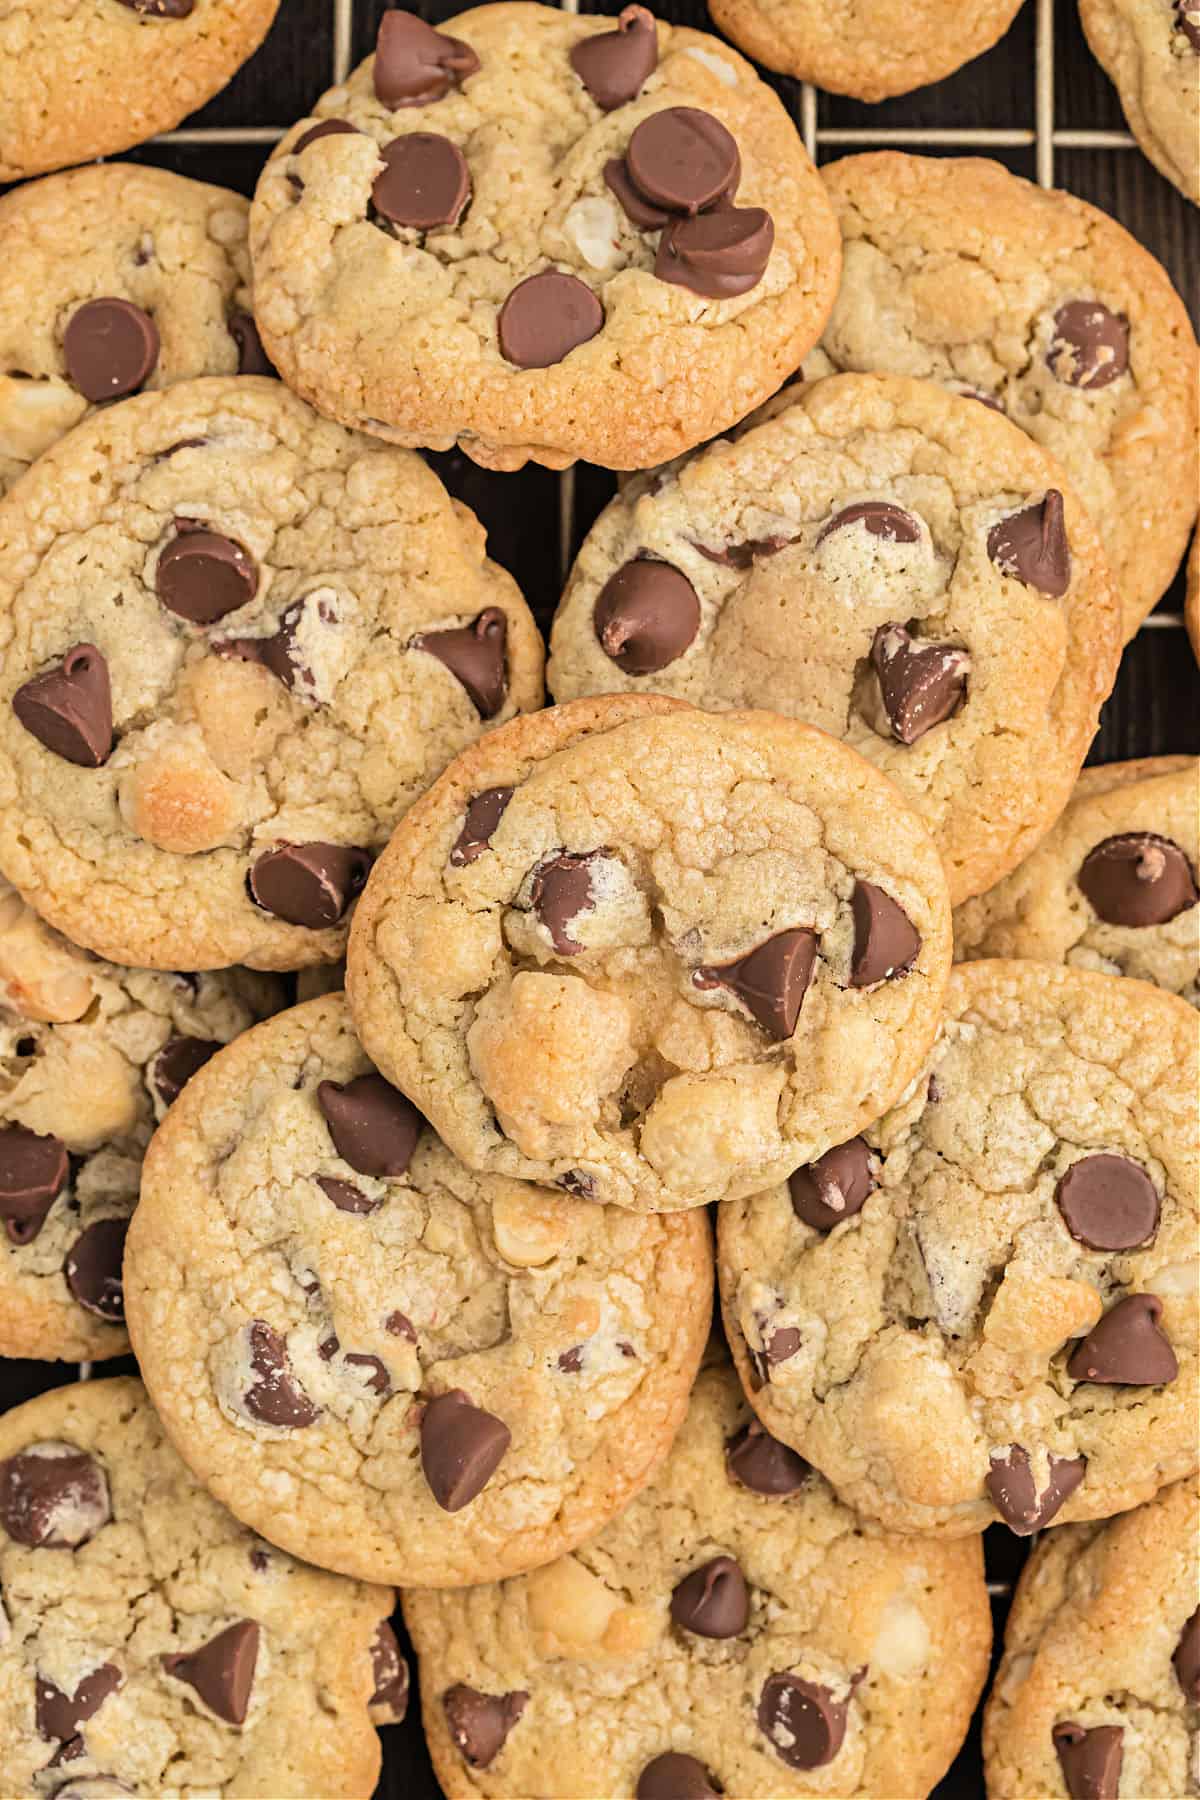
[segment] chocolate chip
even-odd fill
[[[504,705],[507,693],[506,655],[507,617],[499,608],[486,608],[467,626],[420,634],[411,639],[411,647],[432,654],[458,679],[481,717],[492,718]]]
[[[1177,29],[1182,32],[1193,51],[1200,55],[1200,11],[1195,0],[1175,0],[1176,24]]]
[[[596,601],[593,618],[595,635],[606,655],[626,673],[634,676],[658,672],[678,659],[691,645],[699,631],[701,612],[699,599],[689,580],[669,563],[637,557],[623,565],[609,578]]]
[[[1063,1722],[1052,1727],[1052,1738],[1068,1793],[1075,1800],[1117,1800],[1123,1753],[1123,1728],[1110,1726],[1087,1728],[1075,1722]]]
[[[150,1080],[165,1105],[171,1105],[189,1080],[201,1068],[223,1047],[219,1042],[184,1035],[171,1037],[150,1062],[148,1072]]]
[[[1081,890],[1102,922],[1135,929],[1164,924],[1196,904],[1200,896],[1193,868],[1184,850],[1172,840],[1154,833],[1135,832],[1116,835],[1097,844],[1087,855],[1076,877]]]
[[[425,231],[457,223],[470,197],[471,183],[467,163],[457,146],[439,133],[415,132],[393,140],[379,152],[385,166],[373,184],[372,199],[376,212],[395,225]]]
[[[749,1615],[749,1594],[743,1574],[736,1560],[727,1555],[720,1555],[694,1570],[680,1581],[673,1590],[670,1606],[671,1618],[684,1630],[712,1639],[728,1639],[744,1631]]]
[[[830,1689],[783,1671],[772,1675],[764,1683],[757,1710],[758,1723],[778,1756],[790,1767],[802,1770],[821,1767],[833,1760],[842,1745],[847,1721],[847,1701],[835,1699]]]
[[[25,729],[52,753],[80,767],[97,768],[105,763],[113,747],[113,723],[110,682],[107,661],[95,645],[82,642],[69,649],[60,664],[23,684],[12,696],[12,709]]]
[[[1127,371],[1129,356],[1129,321],[1125,316],[1114,312],[1097,300],[1076,300],[1063,305],[1055,315],[1053,333],[1046,360],[1056,379],[1067,385],[1094,391],[1106,387]]]
[[[312,143],[326,137],[340,135],[360,135],[359,129],[346,120],[338,118],[323,120],[303,133],[291,148],[291,155],[298,155]]]
[[[616,30],[587,37],[572,48],[568,60],[590,96],[603,111],[609,112],[635,98],[658,63],[657,29],[653,16],[641,5],[629,5],[620,13]]]
[[[742,571],[750,569],[756,560],[774,555],[798,540],[793,537],[771,536],[763,539],[754,539],[716,549],[703,545],[692,539],[693,547],[710,562]]]
[[[27,1547],[75,1549],[87,1541],[113,1517],[108,1484],[103,1468],[93,1457],[69,1444],[51,1441],[36,1443],[0,1465],[0,1521],[11,1538]]]
[[[100,298],[80,306],[68,321],[63,336],[63,351],[69,380],[93,404],[114,399],[136,392],[155,368],[160,350],[160,337],[155,322],[141,308],[121,298]]]
[[[639,192],[647,200],[672,212],[695,215],[735,192],[740,176],[740,160],[737,144],[725,126],[710,114],[692,107],[679,106],[662,109],[640,123],[631,136],[626,154],[626,171]]]
[[[371,1646],[371,1659],[374,1688],[369,1705],[370,1716],[376,1725],[400,1723],[404,1718],[407,1710],[409,1690],[409,1673],[394,1631],[388,1621],[380,1621]]]
[[[560,1174],[555,1178],[557,1186],[576,1197],[587,1200],[594,1200],[596,1192],[596,1182],[594,1177],[586,1171],[578,1169],[570,1169]]]
[[[581,1370],[583,1358],[583,1346],[577,1345],[558,1355],[556,1367],[563,1373],[576,1373]]]
[[[530,893],[530,901],[533,912],[549,934],[554,948],[562,956],[579,954],[584,947],[571,934],[569,928],[580,915],[594,909],[595,903],[592,880],[592,864],[602,857],[601,851],[580,854],[561,852],[543,861],[533,871]]]
[[[512,1436],[507,1426],[492,1414],[473,1405],[464,1391],[456,1388],[434,1398],[425,1407],[420,1426],[422,1471],[436,1502],[445,1512],[458,1512],[478,1496],[497,1469],[509,1447]]]
[[[266,1572],[270,1565],[270,1558],[268,1552],[262,1548],[256,1548],[251,1550],[249,1559],[252,1567],[258,1573]]]
[[[361,1378],[366,1386],[376,1395],[385,1396],[391,1393],[391,1379],[385,1364],[376,1356],[366,1353],[348,1352],[344,1359],[346,1365],[362,1372]]]
[[[323,1080],[316,1089],[317,1104],[327,1123],[336,1152],[358,1172],[376,1177],[397,1177],[403,1175],[411,1162],[424,1122],[412,1103],[377,1072],[370,1072],[343,1084]]]
[[[358,847],[317,842],[308,844],[284,844],[262,854],[248,871],[248,887],[252,900],[262,909],[291,924],[318,930],[337,926],[364,885],[373,859],[368,851]]]
[[[497,319],[501,353],[509,363],[521,369],[544,368],[561,362],[572,350],[596,336],[604,325],[604,311],[594,291],[576,277],[550,268],[523,280],[508,293]]]
[[[161,1660],[166,1673],[191,1686],[208,1709],[227,1723],[240,1726],[245,1722],[250,1700],[259,1648],[260,1628],[256,1622],[244,1619],[225,1629],[195,1651],[162,1655]]]
[[[460,867],[473,863],[490,846],[492,838],[515,790],[504,786],[484,790],[469,801],[466,809],[463,826],[449,856],[451,866]]]
[[[967,652],[951,644],[915,641],[903,624],[892,622],[878,627],[872,641],[871,659],[879,684],[882,702],[895,738],[904,745],[912,745],[933,727],[953,716],[965,698],[970,662]]]
[[[285,1340],[264,1321],[255,1319],[246,1329],[250,1367],[255,1377],[244,1396],[245,1408],[252,1417],[272,1426],[299,1430],[311,1425],[319,1415],[319,1411],[296,1379],[291,1369]]]
[[[771,1369],[797,1354],[803,1343],[802,1335],[798,1327],[778,1327],[771,1330],[763,1314],[756,1314],[762,1348],[750,1353],[759,1387],[771,1383]]]
[[[129,9],[146,16],[171,19],[182,19],[190,16],[194,8],[195,0],[119,0]]]
[[[451,1739],[465,1761],[474,1768],[487,1768],[502,1750],[512,1729],[522,1716],[529,1699],[528,1691],[514,1690],[502,1695],[485,1694],[465,1684],[456,1683],[443,1694],[442,1703]]]
[[[706,1767],[695,1758],[681,1752],[666,1752],[655,1758],[645,1766],[638,1778],[635,1790],[635,1800],[719,1800],[724,1791]]]
[[[35,1713],[37,1730],[45,1740],[68,1740],[78,1735],[79,1726],[94,1715],[106,1699],[122,1686],[123,1674],[114,1664],[103,1663],[82,1679],[70,1695],[39,1673],[35,1683]]]
[[[313,688],[313,672],[302,663],[297,641],[306,610],[312,605],[313,596],[306,596],[288,606],[280,616],[276,632],[265,636],[213,640],[211,647],[216,655],[258,663],[269,670],[290,690],[300,689],[303,697],[307,697],[304,690]],[[336,617],[323,601],[316,604],[317,617],[327,623]]]
[[[860,880],[855,883],[851,899],[854,933],[850,980],[852,987],[863,988],[904,974],[913,966],[920,952],[922,939],[898,903],[872,883]]]
[[[266,353],[253,315],[244,310],[236,310],[229,316],[228,329],[238,351],[238,375],[277,377],[277,372]]]
[[[4,1217],[8,1238],[16,1245],[28,1244],[36,1238],[53,1203],[68,1179],[69,1161],[64,1142],[55,1136],[38,1134],[19,1124],[8,1124],[0,1128],[0,1217]]]
[[[758,284],[765,272],[775,242],[772,216],[761,208],[731,208],[671,221],[661,234],[653,272],[658,279],[681,286],[706,298],[729,298],[748,292]]]
[[[630,178],[624,157],[615,157],[606,162],[603,173],[605,183],[616,198],[632,224],[643,230],[660,229],[669,223],[671,215],[668,211],[651,203],[642,196]]]
[[[919,542],[921,534],[920,523],[912,514],[894,503],[878,500],[870,500],[852,504],[835,514],[822,528],[816,541],[818,546],[834,533],[860,523],[870,535],[888,542],[909,543]]]
[[[385,1329],[389,1334],[398,1336],[415,1345],[417,1341],[417,1332],[408,1317],[402,1311],[395,1310],[388,1315],[385,1324]]]
[[[989,1471],[984,1481],[987,1493],[1004,1521],[1017,1536],[1027,1536],[1047,1525],[1079,1486],[1086,1470],[1086,1458],[1069,1459],[1048,1455],[1047,1484],[1042,1490],[1037,1489],[1030,1456],[1023,1446],[1015,1443],[1004,1452],[991,1454]]]
[[[337,1209],[350,1214],[367,1215],[377,1210],[383,1202],[371,1198],[351,1183],[336,1178],[317,1176],[317,1184]]]
[[[340,1350],[340,1342],[336,1334],[332,1334],[317,1344],[317,1354],[323,1362],[330,1363]]]
[[[1073,1381],[1128,1386],[1159,1386],[1175,1380],[1179,1366],[1166,1334],[1161,1330],[1162,1302],[1152,1293],[1130,1294],[1113,1306],[1081,1341],[1067,1362],[1067,1373]]]
[[[202,526],[179,528],[178,533],[163,549],[156,568],[155,585],[159,599],[168,610],[192,624],[204,626],[249,603],[258,591],[259,573],[254,558],[240,544],[220,533]]]
[[[477,54],[464,42],[434,29],[410,12],[391,8],[383,13],[377,39],[374,66],[374,87],[377,98],[390,109],[433,103],[440,100],[481,67]]]
[[[1156,1232],[1160,1207],[1158,1194],[1145,1170],[1131,1159],[1112,1153],[1099,1153],[1079,1159],[1063,1174],[1055,1189],[1055,1201],[1071,1236],[1091,1249],[1124,1250],[1146,1243]]]
[[[786,1497],[798,1492],[812,1477],[811,1467],[791,1448],[774,1437],[757,1421],[751,1421],[727,1441],[726,1448],[726,1463],[730,1475],[753,1493],[767,1497]]]
[[[744,956],[724,965],[698,967],[692,974],[692,984],[703,991],[723,987],[737,995],[761,1027],[779,1042],[792,1037],[813,972],[819,940],[816,930],[796,928],[777,933]]]
[[[122,1264],[129,1218],[105,1218],[88,1226],[75,1241],[65,1257],[63,1268],[67,1287],[78,1304],[87,1312],[107,1322],[118,1323],[124,1320]]]
[[[865,1140],[860,1136],[832,1148],[812,1163],[797,1169],[788,1182],[793,1209],[798,1219],[816,1230],[827,1232],[843,1221],[858,1214],[878,1184],[874,1170],[871,1152]]]
[[[1003,573],[1053,598],[1061,598],[1068,590],[1071,578],[1071,558],[1065,526],[1063,498],[1059,491],[1050,489],[1044,499],[1004,518],[990,529],[987,541],[988,556]]]
[[[1200,1606],[1190,1616],[1183,1629],[1172,1657],[1173,1664],[1179,1684],[1189,1704],[1200,1705]]]

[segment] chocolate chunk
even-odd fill
[[[670,222],[671,215],[668,211],[651,203],[642,196],[630,178],[624,157],[615,157],[606,162],[603,173],[605,183],[618,201],[630,222],[642,230],[660,229]]]
[[[699,967],[692,974],[692,985],[705,991],[722,986],[737,995],[761,1027],[778,1042],[788,1040],[794,1032],[814,968],[819,940],[817,932],[808,928],[796,928],[777,933],[744,956],[724,965]]]
[[[415,1345],[418,1340],[416,1331],[411,1321],[402,1311],[394,1310],[388,1316],[385,1322],[385,1329],[389,1334],[398,1336]]]
[[[1087,1728],[1075,1722],[1063,1722],[1052,1727],[1052,1738],[1068,1793],[1075,1800],[1117,1800],[1123,1755],[1123,1728],[1111,1726]]]
[[[701,610],[698,596],[688,579],[669,563],[637,557],[623,565],[604,585],[596,602],[593,617],[595,635],[606,655],[625,673],[636,676],[658,672],[677,660],[692,644],[700,627]]]
[[[383,13],[377,39],[374,66],[374,87],[377,98],[390,109],[433,103],[440,100],[480,68],[478,56],[466,43],[432,28],[412,13],[391,8]]]
[[[388,1621],[380,1621],[371,1646],[371,1657],[374,1688],[369,1705],[370,1716],[376,1725],[400,1723],[404,1718],[407,1710],[409,1690],[409,1673],[394,1631]]]
[[[672,220],[661,234],[653,272],[658,279],[681,286],[706,298],[730,298],[754,289],[765,273],[774,245],[774,227],[771,215],[761,208],[727,208],[693,217]]]
[[[461,867],[472,863],[487,849],[514,792],[513,787],[497,787],[482,791],[468,802],[462,828],[448,858],[452,866]]]
[[[543,368],[559,363],[574,349],[597,335],[604,325],[604,313],[600,301],[591,288],[574,276],[550,268],[523,280],[510,291],[501,308],[498,320],[499,344],[503,357],[520,369]]]
[[[1111,1307],[1074,1350],[1067,1363],[1067,1372],[1073,1381],[1128,1386],[1158,1386],[1174,1381],[1179,1367],[1170,1343],[1160,1324],[1163,1303],[1152,1293],[1130,1294]]]
[[[626,154],[626,170],[641,196],[672,213],[695,215],[735,192],[741,173],[737,144],[725,126],[711,114],[692,107],[678,106],[659,110],[640,123],[631,136]]]
[[[360,135],[359,129],[344,119],[334,118],[322,121],[303,133],[292,147],[291,154],[298,155],[314,142],[329,136],[342,135]]]
[[[764,1497],[785,1497],[798,1492],[812,1477],[811,1467],[793,1450],[772,1435],[755,1419],[729,1439],[726,1445],[726,1463],[729,1474],[749,1490]]]
[[[194,8],[195,0],[120,0],[121,4],[142,15],[159,18],[182,19],[190,16]]]
[[[531,909],[549,934],[555,950],[562,956],[577,955],[584,948],[571,934],[569,928],[580,915],[594,909],[595,902],[592,883],[592,864],[603,856],[601,851],[578,854],[562,852],[543,861],[534,869],[530,891]]]
[[[576,1345],[559,1355],[556,1366],[562,1373],[576,1373],[581,1370],[583,1358],[583,1345]]]
[[[504,705],[507,693],[506,653],[507,617],[499,608],[486,608],[467,626],[419,634],[411,640],[411,647],[426,651],[442,663],[461,684],[481,717],[492,718]]]
[[[1190,1616],[1183,1629],[1172,1657],[1173,1664],[1179,1684],[1188,1702],[1193,1705],[1200,1705],[1200,1606]]]
[[[67,1287],[78,1304],[87,1312],[107,1322],[118,1323],[124,1320],[122,1265],[129,1218],[105,1218],[87,1226],[68,1251],[63,1264]]]
[[[1152,833],[1136,832],[1116,835],[1097,844],[1086,857],[1076,878],[1082,891],[1102,922],[1137,929],[1164,924],[1196,904],[1200,898],[1194,870],[1186,854],[1174,840]]]
[[[249,312],[238,309],[229,316],[228,329],[238,351],[238,375],[277,377],[277,372],[266,353],[254,318]]]
[[[109,1487],[103,1468],[92,1456],[66,1443],[51,1441],[34,1444],[0,1465],[0,1522],[11,1538],[28,1547],[76,1549],[96,1534],[112,1517]]]
[[[456,1388],[436,1397],[425,1406],[420,1428],[422,1469],[436,1503],[447,1512],[458,1512],[478,1496],[497,1469],[509,1447],[512,1436],[507,1426],[492,1414],[473,1405],[465,1391]]]
[[[1065,524],[1063,498],[1059,491],[1050,489],[1044,499],[1002,519],[989,530],[987,544],[988,556],[1003,573],[1051,597],[1060,598],[1068,591],[1071,578],[1071,559]]]
[[[303,845],[283,844],[261,854],[247,875],[250,898],[262,909],[291,924],[318,930],[337,926],[364,885],[373,859],[368,851],[358,847],[317,842]]]
[[[338,1210],[352,1214],[367,1215],[377,1210],[383,1202],[371,1198],[353,1184],[336,1178],[320,1176],[315,1178],[319,1187]]]
[[[112,400],[135,392],[155,369],[160,351],[160,337],[153,319],[139,307],[121,298],[100,298],[78,307],[67,324],[63,336],[63,351],[69,380],[92,403]]]
[[[522,1716],[529,1699],[528,1691],[515,1690],[502,1695],[485,1694],[465,1684],[456,1683],[442,1695],[442,1704],[451,1738],[463,1759],[474,1768],[487,1768],[502,1750],[512,1729]]]
[[[922,938],[898,903],[872,883],[860,880],[855,885],[851,899],[854,930],[854,943],[851,962],[850,980],[852,987],[863,988],[904,974],[913,966],[920,952]]]
[[[113,748],[113,723],[110,682],[107,661],[95,645],[81,642],[68,650],[61,663],[18,687],[12,698],[13,711],[25,729],[52,753],[80,767],[95,768],[104,765]]]
[[[1094,391],[1106,387],[1127,371],[1129,356],[1129,321],[1125,316],[1114,312],[1097,300],[1077,300],[1066,303],[1056,312],[1051,343],[1045,360],[1057,379],[1067,385]]]
[[[793,1209],[797,1217],[812,1228],[825,1232],[860,1212],[866,1200],[878,1185],[872,1161],[872,1154],[865,1140],[860,1136],[832,1148],[812,1163],[797,1169],[788,1182]]]
[[[767,538],[749,540],[715,549],[691,540],[694,548],[710,562],[742,571],[750,569],[756,560],[774,555],[798,540],[794,537],[772,536]]]
[[[316,1091],[317,1103],[327,1123],[336,1152],[358,1172],[376,1177],[398,1177],[405,1173],[411,1161],[424,1121],[410,1101],[375,1071],[341,1084],[326,1080],[319,1083]]]
[[[46,1740],[68,1740],[77,1736],[81,1724],[91,1718],[109,1696],[120,1688],[124,1679],[121,1671],[112,1663],[103,1663],[82,1679],[70,1694],[64,1692],[54,1682],[38,1673],[35,1685],[35,1715],[38,1733]]]
[[[1193,52],[1200,54],[1200,9],[1197,5],[1197,0],[1175,0],[1176,27],[1185,37]]]
[[[373,184],[372,199],[376,212],[395,225],[424,231],[457,224],[472,191],[468,166],[459,148],[447,138],[435,133],[415,132],[393,140],[379,152],[385,166]]]
[[[377,1396],[387,1396],[391,1391],[391,1379],[385,1364],[376,1356],[366,1353],[348,1352],[344,1359],[346,1365],[362,1372],[361,1378],[365,1385]]]
[[[1027,1536],[1047,1525],[1082,1482],[1086,1468],[1086,1459],[1082,1457],[1071,1459],[1049,1455],[1047,1485],[1039,1492],[1036,1486],[1030,1455],[1022,1445],[1014,1444],[1002,1453],[992,1452],[984,1487],[1004,1521],[1017,1536]]]
[[[736,1560],[727,1555],[721,1555],[701,1566],[682,1579],[674,1588],[670,1604],[671,1617],[678,1626],[697,1635],[715,1639],[725,1639],[736,1636],[744,1630],[749,1616],[749,1594],[743,1574]]]
[[[1111,1153],[1099,1153],[1079,1159],[1063,1175],[1056,1186],[1055,1201],[1071,1236],[1091,1249],[1124,1250],[1146,1243],[1157,1230],[1160,1206],[1156,1189],[1143,1168],[1129,1158]]]
[[[290,1367],[285,1339],[264,1321],[256,1319],[246,1328],[250,1366],[255,1377],[244,1395],[245,1409],[252,1417],[277,1428],[300,1429],[311,1425],[319,1415],[319,1411],[296,1379]]]
[[[695,1758],[680,1752],[666,1752],[655,1758],[645,1766],[638,1778],[635,1790],[635,1800],[719,1800],[724,1791],[706,1767]]]
[[[162,604],[170,611],[192,624],[206,626],[253,600],[259,584],[259,570],[251,554],[232,539],[207,527],[183,526],[177,520],[178,535],[167,544],[159,557],[155,578],[156,591]]]
[[[260,1627],[256,1622],[244,1619],[225,1629],[195,1651],[162,1655],[161,1659],[165,1672],[192,1687],[209,1710],[227,1723],[240,1726],[245,1722],[250,1700],[260,1642]]]
[[[912,745],[930,729],[951,717],[959,708],[965,697],[971,657],[962,649],[950,644],[915,640],[904,625],[894,622],[879,626],[872,641],[871,659],[879,684],[882,702],[895,738],[904,745]]]
[[[19,1124],[7,1124],[0,1128],[0,1217],[4,1218],[8,1237],[15,1245],[27,1244],[36,1238],[53,1203],[68,1179],[69,1161],[64,1142],[55,1136],[38,1134]]]
[[[616,30],[587,37],[572,48],[568,59],[593,101],[607,113],[637,97],[645,81],[658,65],[657,29],[653,16],[641,5],[628,5],[620,13]]]
[[[757,1711],[758,1724],[778,1756],[791,1768],[809,1769],[823,1766],[833,1760],[842,1745],[847,1721],[848,1701],[835,1699],[830,1689],[785,1672],[772,1674],[763,1685]]]
[[[165,1105],[172,1105],[187,1081],[223,1047],[219,1042],[184,1035],[171,1037],[150,1062],[148,1072],[150,1080]]]
[[[822,528],[817,539],[818,546],[835,532],[861,523],[870,535],[889,542],[908,543],[919,542],[921,534],[920,523],[912,514],[894,503],[878,500],[870,500],[852,504],[836,513]]]

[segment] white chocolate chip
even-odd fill
[[[588,265],[595,270],[609,269],[617,262],[619,251],[619,218],[615,204],[605,196],[592,196],[579,199],[569,210],[564,221],[564,231]]]
[[[726,86],[732,88],[737,85],[738,79],[736,70],[722,58],[702,47],[688,47],[684,52],[704,67]]]
[[[930,1633],[924,1617],[916,1605],[902,1595],[896,1595],[887,1603],[882,1612],[870,1662],[872,1671],[899,1680],[909,1680],[923,1673],[928,1664],[930,1649]]]

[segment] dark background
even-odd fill
[[[818,96],[818,131],[918,129],[1029,132],[1035,125],[1036,0],[1026,0],[1008,34],[994,49],[940,84],[872,107],[830,94]],[[1178,620],[1184,594],[1181,574],[1157,611],[1173,622],[1143,627],[1126,652],[1088,761],[1200,751],[1200,675]],[[1134,148],[1055,148],[1054,181],[1113,214],[1164,262],[1196,321],[1200,316],[1200,215]],[[490,553],[512,571],[544,627],[560,592],[559,477],[533,465],[509,475],[481,471],[463,455],[455,452],[430,457],[448,487],[475,510],[488,528]],[[285,0],[266,44],[225,90],[188,124],[188,129],[284,128],[307,113],[332,80],[333,0]],[[1072,0],[1054,0],[1054,128],[1061,132],[1126,130],[1116,94],[1089,52]],[[132,156],[250,193],[269,146],[208,140],[155,143]],[[376,1800],[437,1800],[438,1790],[425,1752],[415,1695],[408,1721],[383,1733],[384,1771]],[[5,1408],[77,1376],[74,1366],[8,1360],[0,1364],[0,1402]],[[999,1526],[984,1537],[997,1631],[1002,1628],[1009,1587],[1024,1558],[1026,1546]],[[606,471],[577,466],[571,553],[616,485]],[[983,1800],[977,1720],[963,1751],[936,1793],[937,1800]],[[1014,147],[910,146],[925,153],[994,155],[1016,174],[1036,179],[1036,153],[1033,141]],[[386,0],[353,0],[353,62],[369,54]],[[711,30],[703,0],[648,0],[660,17]],[[465,8],[454,0],[407,0],[411,8],[437,24]],[[790,80],[767,75],[796,121],[800,124],[800,87]],[[846,145],[820,145],[819,161],[878,145],[875,139]],[[616,14],[625,0],[598,0],[580,10]],[[97,1373],[136,1372],[130,1359],[98,1369]]]

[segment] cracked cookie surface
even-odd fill
[[[519,1794],[538,1800],[605,1795],[620,1800],[735,1794],[745,1797],[926,1795],[957,1751],[985,1676],[991,1631],[978,1542],[932,1543],[887,1536],[863,1524],[837,1502],[825,1481],[755,1427],[732,1372],[722,1363],[700,1375],[685,1422],[661,1474],[620,1516],[574,1554],[522,1577],[460,1593],[405,1592],[405,1616],[420,1655],[424,1723],[438,1779],[451,1800]]]
[[[1200,10],[1194,0],[1080,0],[1080,16],[1090,47],[1117,90],[1129,127],[1146,157],[1194,203],[1200,204],[1200,164],[1196,149],[1200,123]]]
[[[365,1047],[468,1165],[642,1210],[671,1211],[756,1191],[883,1112],[919,1067],[935,1031],[945,984],[945,879],[930,836],[890,782],[841,743],[767,712],[705,714],[660,697],[623,695],[581,701],[520,721],[456,761],[396,832],[362,899],[349,957],[348,993]]]
[[[1021,1535],[1047,1524],[1101,1517],[1135,1506],[1196,1466],[1197,1016],[1184,1002],[1144,983],[1031,962],[959,964],[951,974],[946,1023],[929,1068],[904,1103],[832,1158],[797,1172],[791,1182],[721,1210],[717,1259],[725,1318],[742,1378],[765,1425],[821,1468],[847,1503],[899,1530],[955,1535],[980,1530],[1000,1517]]]
[[[368,1063],[339,994],[304,1003],[244,1039],[187,1089],[149,1155],[126,1264],[130,1331],[166,1430],[207,1486],[249,1524],[299,1556],[362,1578],[439,1585],[487,1580],[551,1559],[600,1527],[652,1475],[677,1429],[708,1330],[712,1283],[710,1228],[702,1214],[644,1219],[464,1168]]]

